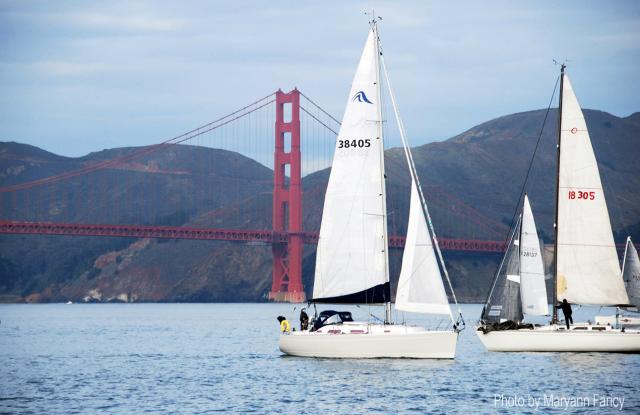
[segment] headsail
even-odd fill
[[[548,315],[548,308],[543,259],[534,218],[527,195],[525,194],[523,206],[520,245],[520,274],[521,292],[522,310],[524,314],[533,315]]]
[[[627,240],[623,265],[623,279],[629,298],[629,303],[633,305],[637,308],[640,308],[640,259],[637,251],[629,236]]]
[[[440,270],[439,263],[450,288],[453,299],[457,305],[457,300],[443,259],[437,241],[425,199],[420,188],[420,184],[408,141],[385,63],[384,59],[381,55],[381,63],[404,151],[411,178],[411,193],[409,217],[407,236],[396,297],[396,306],[398,310],[447,315],[453,320]],[[458,324],[465,324],[459,309],[460,317],[454,324],[457,330]]]
[[[378,50],[376,35],[373,28],[369,33],[352,85],[336,144],[331,172],[325,198],[316,262],[313,296],[314,301],[342,303],[380,303],[390,300],[387,265],[386,206],[383,178],[384,161],[382,155],[384,147],[380,128]]]
[[[399,310],[413,312],[451,315],[451,311],[429,232],[417,188],[416,182],[412,179],[409,217],[406,240],[396,297],[395,307]]]
[[[520,279],[519,258],[520,260],[519,247],[520,243],[519,239],[522,216],[520,216],[513,230],[509,240],[505,254],[503,257],[494,279],[494,283],[481,317],[483,322],[488,323],[501,322],[510,320],[516,322],[523,320],[522,306],[520,295]]]
[[[557,232],[557,300],[566,299],[571,303],[605,305],[629,304],[622,279],[605,198],[595,157],[584,117],[568,77],[564,75],[562,97],[561,142],[560,151]]]

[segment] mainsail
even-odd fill
[[[528,196],[525,194],[523,206],[522,217],[520,245],[520,277],[522,309],[523,313],[530,315],[548,315],[548,309],[543,260],[534,218],[529,201]]]
[[[384,165],[383,152],[384,148],[381,127],[377,37],[373,28],[369,33],[352,85],[336,144],[331,172],[325,197],[317,254],[313,294],[313,301],[343,303],[380,303],[391,300],[388,276],[385,192],[383,178]]]
[[[452,315],[442,280],[442,276],[437,261],[418,191],[416,182],[412,178],[409,218],[406,239],[396,297],[395,307],[399,310],[413,312]]]
[[[519,239],[522,216],[520,216],[509,238],[507,249],[494,279],[494,283],[482,313],[482,320],[486,323],[499,323],[507,320],[518,322],[523,319],[522,306],[520,294],[520,287],[519,262],[520,256],[519,249],[520,241]]]
[[[558,190],[557,243],[557,300],[567,299],[570,303],[604,305],[620,305],[629,303],[622,278],[605,198],[595,157],[584,117],[568,77],[564,75],[562,94],[562,112],[560,132],[560,150]]]
[[[640,259],[637,251],[629,236],[627,240],[623,265],[623,279],[629,298],[629,302],[637,308],[640,308]]]

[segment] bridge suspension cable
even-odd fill
[[[266,228],[265,219],[272,215],[266,200],[272,193],[265,179],[258,175],[239,179],[222,189],[213,178],[198,190],[198,196],[187,186],[189,195],[172,208],[176,212],[170,212],[163,208],[163,198],[172,197],[166,192],[162,192],[158,175],[144,173],[172,174],[174,178],[182,178],[186,171],[179,168],[159,167],[152,160],[132,161],[179,144],[187,143],[195,146],[238,153],[258,162],[268,169],[273,169],[271,139],[273,132],[274,91],[222,117],[157,144],[136,148],[123,155],[31,181],[0,187],[0,192],[3,196],[1,220],[64,224],[65,233],[74,224],[95,221],[94,217],[100,217],[102,223],[125,225],[133,229],[135,223],[145,226],[175,224],[186,226],[195,219],[226,227],[245,227],[252,222]],[[488,218],[471,206],[434,184],[425,186],[425,192],[433,194],[434,219],[441,224],[443,236],[462,241],[481,241],[488,238],[499,239],[505,225]],[[301,112],[303,176],[330,167],[335,139],[341,122],[310,97],[299,91],[301,98],[299,108]],[[402,212],[408,208],[400,182],[404,180],[401,176],[406,167],[388,154],[389,169],[387,174],[398,175],[395,185],[399,197],[389,205],[393,232],[402,233],[405,225]],[[320,182],[311,180],[305,190],[305,203],[315,206],[320,205],[325,191]],[[89,177],[90,173],[115,167],[137,174],[133,179],[129,175]],[[304,226],[312,233],[319,227],[319,217],[313,214]],[[78,177],[83,180],[70,186],[61,183],[51,188],[42,186]],[[204,170],[215,173],[211,167],[217,160],[211,151],[203,163],[212,163]],[[241,191],[240,181],[253,184],[252,191]],[[120,195],[128,192],[129,197],[114,198],[111,194],[115,188]],[[249,149],[262,155],[262,159],[247,153]],[[213,197],[218,197],[217,204],[209,204]],[[222,177],[219,171],[208,177]],[[101,224],[82,223],[86,225],[101,227]],[[268,106],[266,111],[251,115]],[[285,169],[285,175],[289,181],[289,171]],[[233,121],[245,119],[239,124]],[[91,217],[84,214],[91,211]],[[214,134],[204,135],[215,130]]]
[[[6,193],[52,183],[78,176],[84,175],[99,170],[115,166],[150,154],[168,146],[171,146],[185,142],[211,131],[217,129],[267,106],[275,101],[274,92],[239,109],[213,121],[167,140],[154,145],[142,147],[129,154],[93,164],[87,166],[76,170],[66,172],[56,175],[10,186],[0,187],[0,193]]]

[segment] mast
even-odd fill
[[[377,19],[373,10],[371,11],[372,19],[370,23],[375,36],[375,50],[376,80],[376,87],[378,99],[377,108],[377,138],[381,140],[380,153],[380,164],[382,168],[380,169],[381,181],[381,198],[383,217],[383,236],[384,258],[385,284],[390,282],[389,272],[388,245],[387,214],[386,209],[386,191],[384,159],[384,144],[382,124],[382,100],[380,80],[380,42],[377,25]],[[385,307],[385,315],[384,324],[392,324],[391,307],[391,298],[385,298],[384,309]]]
[[[554,269],[553,292],[553,301],[552,303],[553,311],[551,324],[557,324],[558,320],[558,314],[556,306],[558,302],[557,295],[558,269],[558,225],[559,194],[560,190],[559,186],[560,176],[560,152],[561,144],[562,122],[563,91],[564,73],[566,66],[565,63],[561,64],[560,85],[559,99],[558,122],[557,158],[556,185],[555,205],[554,228],[555,235],[554,242]]]

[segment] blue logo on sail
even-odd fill
[[[354,95],[352,99],[352,101],[357,101],[366,103],[371,104],[373,104],[367,97],[364,91],[360,91]]]

